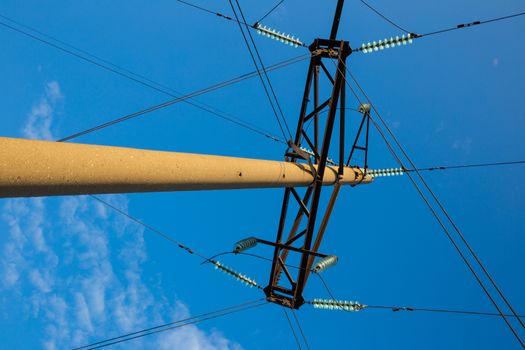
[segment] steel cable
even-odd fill
[[[521,346],[525,349],[525,345],[508,320],[474,269],[440,218],[437,213],[412,177],[410,173],[407,173],[408,177],[447,236],[464,262],[471,272],[480,286],[499,313]],[[493,280],[470,247],[461,233],[448,215],[439,201],[419,172],[416,173],[441,209],[445,214],[447,218],[478,263],[493,285],[519,322],[523,325],[523,321],[518,316],[508,301],[503,295]],[[369,103],[383,124],[413,168],[418,169],[408,156],[395,137],[392,132],[379,113],[373,104],[345,64],[345,69],[349,74]],[[378,131],[396,161],[402,168],[406,168],[388,141],[386,137],[377,123],[371,116],[370,119]],[[360,99],[345,78],[347,84],[360,103]]]
[[[260,22],[266,18],[278,8],[285,0],[280,0],[277,4],[272,7],[266,14],[259,19],[256,23],[258,23]]]
[[[4,27],[24,35],[86,62],[149,88],[175,98],[179,98],[182,94],[160,83],[154,81],[146,77],[114,64],[88,52],[28,26],[0,14],[0,17],[15,24],[20,27],[38,34],[40,37],[0,21],[0,25]],[[193,106],[234,124],[262,135],[270,139],[284,143],[285,142],[272,135],[269,132],[229,114],[207,104],[189,99],[182,99],[182,102]],[[53,41],[60,44],[60,45],[53,43]]]
[[[116,337],[111,338],[75,348],[72,350],[91,349],[89,350],[102,348],[143,337],[149,335],[155,334],[167,331],[202,322],[208,320],[224,316],[254,308],[267,304],[267,302],[257,303],[264,299],[256,299],[258,300],[239,304],[215,311],[195,316],[157,326],[130,333]]]
[[[382,124],[386,129],[404,156],[408,161],[423,184],[437,204],[440,209],[443,213],[471,254],[504,302],[509,308],[514,316],[517,318],[521,326],[525,329],[525,324],[517,315],[513,307],[496,283],[482,262],[457,226],[444,206],[430,187],[422,175],[421,175],[416,166],[393,133],[376,108],[348,68],[344,66],[361,92],[365,97],[380,120]],[[402,161],[399,161],[399,165],[403,167]],[[525,343],[521,345],[525,348]]]
[[[147,108],[112,120],[88,129],[68,136],[58,140],[60,142],[68,141],[75,138],[88,134],[124,121],[167,107],[185,100],[191,98],[205,94],[237,83],[251,78],[259,74],[256,72],[251,72],[210,86],[193,92],[178,98],[167,101],[160,104],[154,105]],[[311,56],[308,53],[307,55],[302,55],[289,59],[283,61],[268,67],[267,71],[270,71],[286,67],[288,65],[297,63]]]

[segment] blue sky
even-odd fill
[[[237,283],[159,237],[84,196],[34,199],[1,199],[0,244],[0,340],[6,348],[67,348],[254,299],[263,295]],[[368,55],[353,54],[347,63],[414,160],[419,166],[427,166],[524,159],[525,140],[521,132],[524,126],[525,52],[520,37],[525,25],[522,17],[414,41],[413,45]],[[486,298],[406,178],[379,178],[372,185],[343,189],[332,217],[321,251],[340,256],[340,264],[323,274],[336,297],[373,304],[494,311]],[[254,70],[236,24],[171,1],[49,2],[4,0],[0,6],[0,13],[184,93]],[[3,136],[56,139],[168,99],[161,94],[1,27],[0,80]],[[427,179],[518,312],[525,313],[525,283],[522,270],[525,248],[523,206],[525,168],[517,166],[427,173]],[[366,310],[354,314],[315,310],[305,306],[297,312],[311,348],[410,349],[518,348],[518,344],[499,318]],[[234,242],[251,234],[271,240],[275,237],[282,193],[280,189],[136,194],[104,196],[106,200],[205,254],[229,250]],[[75,142],[282,160],[283,146],[187,105],[179,104],[80,138]],[[296,345],[281,310],[273,304],[253,310],[125,344],[120,348],[205,349],[294,349]],[[482,2],[445,0],[440,2],[380,1],[370,3],[409,30],[420,33],[523,11],[522,1]],[[257,79],[252,79],[197,99],[278,135],[279,130]],[[288,0],[263,23],[300,37],[305,43],[328,35],[335,1],[321,2]],[[364,42],[402,34],[357,1],[346,2],[339,34],[355,47]],[[307,67],[306,61],[272,72],[270,76],[289,124],[295,126]],[[225,263],[265,284],[269,268],[266,262],[238,256],[223,258]],[[304,52],[261,37],[254,38],[267,65]],[[397,166],[377,134],[372,132],[370,166],[380,168]],[[250,21],[260,18],[275,2],[243,1],[243,8]],[[305,293],[306,298],[328,297],[318,280],[312,277]],[[231,15],[227,1],[199,4]],[[268,257],[271,251],[259,246],[255,251]],[[348,105],[358,104],[348,97]]]

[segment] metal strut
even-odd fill
[[[363,114],[357,133],[347,160],[346,165],[347,166],[351,163],[355,151],[360,151],[364,153],[363,162],[363,168],[366,175],[368,168],[368,153],[369,137],[370,115],[370,108],[371,108],[369,104],[360,104],[358,111]],[[361,137],[362,139],[362,134],[364,134],[364,145],[357,145]]]

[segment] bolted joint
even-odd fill
[[[338,58],[340,55],[344,60],[353,52],[350,46],[348,41],[337,40],[323,39],[318,39],[314,40],[312,44],[308,47],[312,54],[324,58]]]

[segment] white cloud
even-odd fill
[[[12,199],[5,202],[1,217],[9,232],[9,238],[0,248],[0,300],[9,300],[14,308],[41,323],[41,343],[43,348],[50,350],[75,347],[104,338],[161,324],[189,314],[187,306],[179,301],[171,301],[160,288],[148,284],[143,281],[142,266],[148,261],[143,228],[88,197],[69,197],[61,199]],[[225,338],[219,331],[205,332],[194,326],[187,326],[176,331],[148,337],[126,343],[126,349],[137,349],[141,348],[222,350],[241,349],[239,345]],[[23,130],[24,136],[41,139],[54,139],[52,128],[54,108],[64,97],[58,82],[48,82],[43,95],[31,110]],[[127,197],[120,195],[105,196],[105,200],[127,212]],[[6,312],[7,304],[0,304],[0,311]],[[7,318],[19,316],[8,314]]]
[[[57,104],[63,100],[63,95],[61,91],[60,86],[57,81],[51,81],[46,84],[45,91],[36,104],[32,107],[30,112],[27,117],[28,118],[22,130],[23,135],[28,138],[35,139],[51,140],[55,138],[51,130],[54,114],[54,109]]]
[[[473,141],[471,137],[467,136],[466,137],[459,139],[454,140],[452,147],[454,149],[459,150],[466,154],[470,154],[472,147],[472,145]]]
[[[84,294],[76,292],[75,297],[75,302],[77,313],[77,321],[81,328],[86,330],[89,332],[93,332],[93,327],[91,319],[91,315],[90,310],[86,302]]]
[[[187,326],[164,332],[158,337],[158,341],[155,347],[161,350],[179,349],[192,350],[239,350],[243,349],[240,345],[225,338],[219,331],[215,329],[208,335],[194,325]],[[190,317],[188,306],[180,302],[176,302],[170,319],[184,319]]]
[[[49,271],[43,272],[42,272],[38,269],[33,269],[29,271],[29,278],[33,285],[37,288],[38,288],[41,293],[48,293],[52,290],[52,286],[53,278],[50,274]]]

